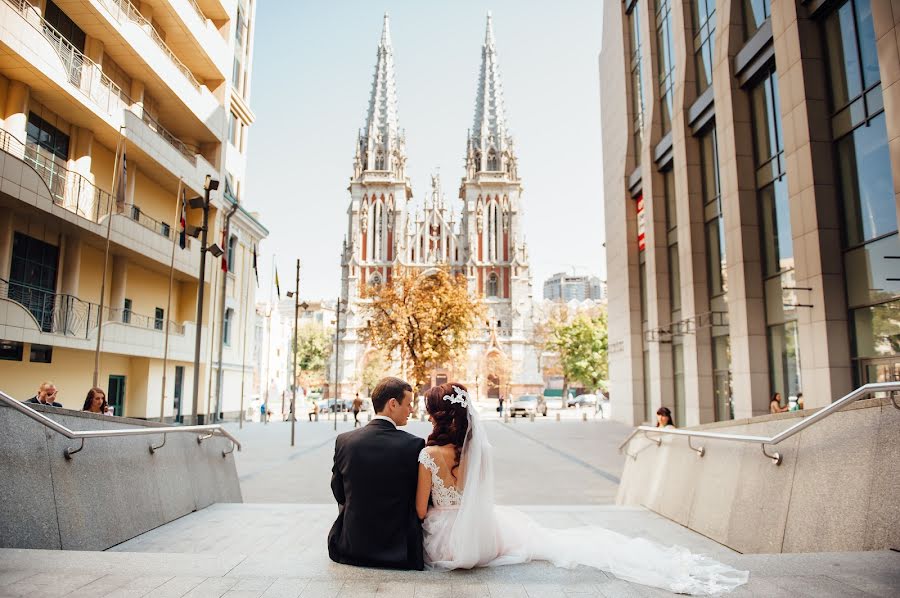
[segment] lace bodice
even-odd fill
[[[423,448],[419,454],[418,461],[424,465],[431,473],[432,481],[431,495],[434,506],[439,507],[457,507],[461,505],[462,499],[462,494],[452,485],[446,486],[443,479],[439,475],[439,467],[427,450]]]

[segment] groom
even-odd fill
[[[338,435],[336,442],[331,487],[339,508],[338,516],[328,536],[329,557],[336,562],[361,566],[424,570],[422,527],[415,510],[415,496],[418,472],[418,455],[425,444],[423,439],[397,429],[406,424],[411,411],[412,387],[399,378],[387,377],[379,382],[372,395],[372,403],[376,414],[372,421],[362,428]]]

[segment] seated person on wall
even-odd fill
[[[656,411],[657,417],[657,423],[656,427],[669,428],[669,427],[674,428],[675,426],[670,409],[666,407],[661,407]]]
[[[112,415],[112,412],[108,404],[104,391],[98,387],[94,387],[89,390],[82,408],[82,412],[89,412],[99,414]]]
[[[29,403],[46,405],[60,408],[64,406],[56,401],[57,395],[57,388],[53,382],[46,381],[41,384],[37,394],[24,402]]]
[[[781,396],[779,392],[775,392],[770,399],[770,413],[774,414],[788,411],[791,408],[788,406],[781,407]]]

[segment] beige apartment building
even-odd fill
[[[785,406],[801,393],[805,408],[826,405],[862,383],[900,378],[900,245],[897,232],[900,195],[900,5],[888,0],[616,0],[605,2],[600,70],[608,272],[612,417],[631,423],[652,420],[659,405],[671,407],[679,426],[768,413],[770,397],[777,392]]]
[[[243,201],[248,130],[254,119],[249,100],[256,1],[249,0],[0,0],[0,390],[20,400],[34,396],[41,381],[53,380],[65,408],[80,409],[93,380],[98,331],[102,329],[98,381],[119,416],[177,419],[192,415],[193,376],[199,376],[199,414],[236,414],[253,381],[252,359],[244,348],[252,345],[255,316],[255,251],[267,232]],[[197,331],[197,301],[201,255],[199,240],[181,237],[180,197],[202,197],[207,179],[220,181],[211,195],[208,240],[224,249],[223,259],[207,254],[203,326]],[[200,372],[192,371],[196,334],[201,336]],[[186,223],[199,227],[203,211],[186,209]]]

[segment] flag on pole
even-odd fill
[[[127,171],[127,166],[126,153],[123,139],[122,150],[122,159],[121,164],[122,166],[118,182],[116,193],[116,201],[117,211],[121,212],[124,210],[126,201]]]
[[[257,262],[257,255],[256,246],[257,245],[253,244],[252,251],[252,264],[256,280],[257,288],[259,285],[258,273]]]
[[[223,272],[228,272],[228,258],[227,260],[228,253],[227,248],[228,244],[227,233],[227,226],[222,229],[222,249],[223,251],[221,259],[221,267]]]
[[[278,297],[279,301],[281,297],[280,292],[280,287],[278,275],[277,266],[275,268],[275,283]]]
[[[181,201],[180,222],[179,245],[181,249],[186,249],[186,236],[187,238],[186,229],[186,197],[185,190],[182,188]]]

